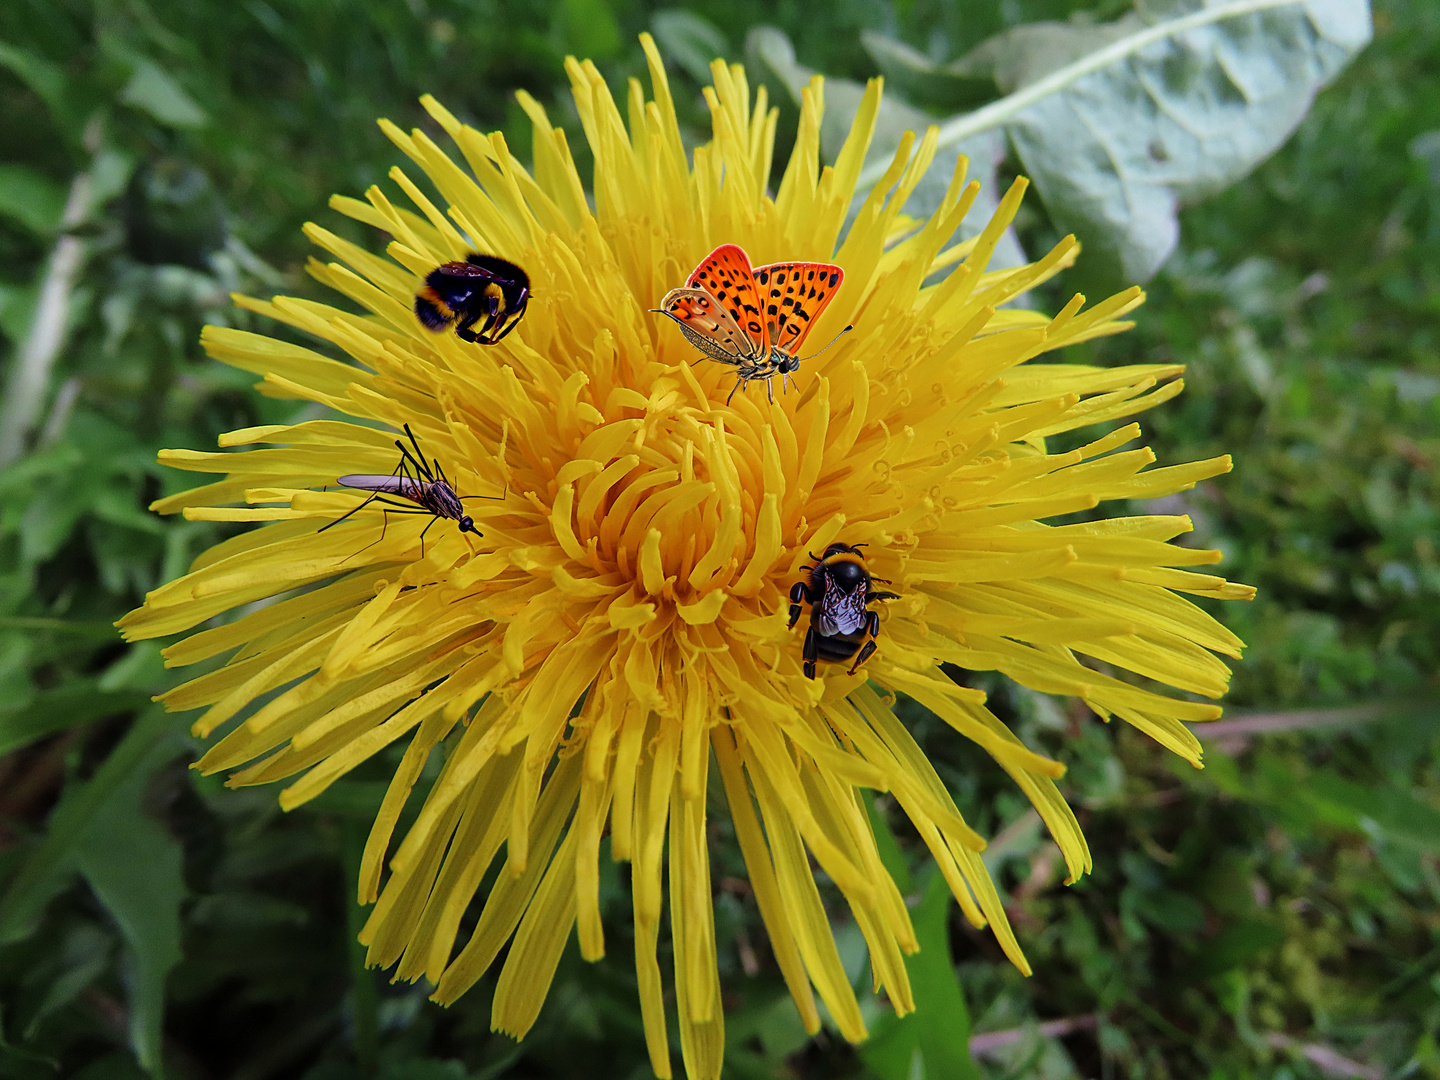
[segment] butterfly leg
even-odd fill
[[[812,680],[816,678],[816,665],[819,655],[819,640],[813,625],[807,632],[803,648],[803,668],[805,677]]]

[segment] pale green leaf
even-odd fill
[[[1005,153],[1004,138],[998,131],[989,131],[940,150],[903,209],[906,214],[923,221],[940,206],[960,155],[969,158],[968,177],[980,180],[983,189],[960,228],[958,240],[980,233],[998,204],[1001,193],[995,173]],[[802,91],[816,72],[798,63],[792,43],[784,32],[773,27],[756,27],[746,39],[747,64],[757,81],[787,90],[792,101],[798,105]],[[828,163],[834,161],[844,143],[863,98],[865,87],[851,79],[825,78],[825,109],[821,127],[821,154]],[[866,158],[868,166],[888,164],[907,130],[921,134],[937,121],[889,93],[882,99],[873,140]],[[1019,265],[1026,260],[1012,229],[1007,231],[989,264],[995,268]],[[857,205],[867,192],[857,192]]]
[[[1177,209],[1239,180],[1283,144],[1307,113],[1315,96],[1371,37],[1367,0],[1310,0],[1304,3],[1233,17],[1165,36],[1035,102],[1005,122],[1010,139],[1057,223],[1076,232],[1087,245],[1090,264],[1102,255],[1108,270],[1130,281],[1147,281],[1175,248],[1178,238]],[[1004,90],[1020,90],[1083,56],[1150,28],[1137,15],[1107,25],[1042,23],[1018,27],[983,45],[967,59],[972,67],[988,66]],[[1169,19],[1185,17],[1202,5],[1170,4],[1164,10]]]
[[[77,846],[75,863],[121,931],[126,947],[126,979],[129,1002],[129,1040],[140,1065],[154,1076],[160,1071],[165,978],[182,956],[179,908],[186,892],[183,879],[182,852],[179,842],[144,809],[143,796],[157,758],[171,755],[174,748],[161,744],[146,766],[134,769],[89,823]]]
[[[729,49],[729,44],[722,33],[710,22],[697,14],[681,10],[667,9],[656,13],[651,20],[652,31],[662,55],[677,64],[697,82],[706,85],[711,81],[709,68],[712,60],[725,57]]]
[[[861,33],[861,43],[885,78],[887,91],[928,109],[950,111],[973,107],[996,96],[996,80],[983,68],[973,70],[960,62],[941,64],[903,42],[867,29]]]
[[[173,127],[199,127],[207,122],[206,114],[181,86],[156,64],[148,59],[139,59],[129,82],[120,94],[120,101],[145,111],[160,123]]]
[[[46,177],[22,165],[0,164],[0,217],[20,225],[33,234],[43,236],[53,232],[59,227],[66,197],[63,187]]]

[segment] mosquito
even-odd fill
[[[432,520],[421,533],[421,558],[425,558],[425,535],[440,518],[456,521],[460,531],[482,536],[471,517],[464,512],[463,501],[468,498],[502,499],[506,496],[458,496],[438,460],[432,458],[428,465],[417,438],[408,424],[402,425],[411,446],[398,438],[394,441],[403,456],[392,474],[349,474],[338,478],[337,483],[345,487],[371,492],[370,496],[346,514],[317,530],[322,532],[342,522],[378,500],[385,508],[381,536],[367,547],[384,540],[389,514],[430,514]],[[393,496],[406,501],[398,502],[385,496]]]

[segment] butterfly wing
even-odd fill
[[[662,299],[660,311],[676,321],[688,340],[708,356],[723,363],[738,364],[750,358],[751,344],[724,306],[704,288],[682,288],[672,290]]]
[[[756,268],[752,274],[763,306],[763,320],[769,329],[771,342],[777,348],[793,356],[798,352],[810,329],[840,288],[844,277],[843,268],[832,264],[801,262],[770,264]]]
[[[762,358],[769,357],[770,342],[762,312],[761,299],[748,257],[742,248],[732,243],[718,246],[698,265],[687,281],[687,289],[702,288],[720,303],[748,343],[747,355]]]

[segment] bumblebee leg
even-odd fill
[[[816,598],[812,597],[811,589],[804,581],[795,583],[789,594],[791,603],[789,613],[788,629],[793,629],[802,612],[801,603],[814,603]]]
[[[860,665],[864,663],[876,650],[878,646],[873,639],[866,642],[862,649],[859,652],[848,673],[852,675],[856,673]]]
[[[866,621],[866,632],[869,637],[857,655],[848,673],[854,675],[858,669],[877,649],[876,639],[880,631],[878,613],[872,611],[868,613]]]
[[[483,312],[473,309],[468,311],[455,325],[455,332],[461,339],[471,343],[477,343],[477,334],[471,329],[481,316]]]
[[[528,295],[515,310],[509,313],[507,317],[509,321],[504,330],[495,337],[495,342],[497,343],[510,333],[519,322],[523,316],[528,305]]]
[[[500,298],[491,294],[485,298],[485,321],[483,327],[478,336],[479,343],[487,345],[494,345],[498,339],[493,335],[500,321]]]
[[[816,664],[819,652],[819,641],[813,626],[808,629],[803,648],[803,657],[804,661],[803,668],[805,677],[812,680],[816,678]]]

